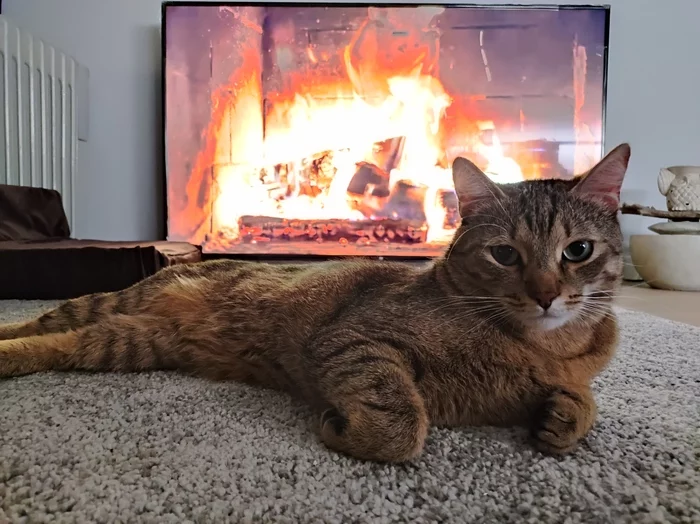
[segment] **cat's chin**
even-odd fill
[[[574,315],[568,312],[565,312],[554,315],[555,314],[544,314],[528,319],[524,322],[526,326],[539,331],[551,331],[563,327],[574,319]]]

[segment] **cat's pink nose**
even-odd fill
[[[551,306],[552,302],[556,299],[559,294],[555,292],[539,292],[533,297],[540,307],[547,311]]]

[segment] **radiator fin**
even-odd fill
[[[76,78],[79,64],[71,57],[13,24],[7,17],[0,15],[0,183],[54,189],[61,193],[69,223],[73,229],[75,222],[75,185],[77,166]]]

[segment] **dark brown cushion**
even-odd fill
[[[126,288],[154,274],[162,268],[176,264],[197,262],[201,260],[201,251],[196,247],[186,243],[158,241],[154,242],[115,242],[66,239],[46,242],[18,241],[0,242],[0,299],[68,299],[91,293],[115,291]]]
[[[63,207],[61,196],[57,191],[40,188],[4,185],[0,185],[0,241],[13,240],[26,240],[33,241],[66,238],[70,238],[70,228]]]

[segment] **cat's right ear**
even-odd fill
[[[458,157],[454,159],[452,166],[452,171],[455,190],[458,198],[461,218],[467,216],[475,203],[485,200],[493,200],[503,198],[504,194],[497,184],[490,180],[488,176],[483,172],[472,162],[462,157]]]
[[[617,212],[620,204],[620,193],[631,155],[631,147],[626,143],[616,147],[585,175],[581,176],[572,190],[575,194],[597,201],[612,212]]]

